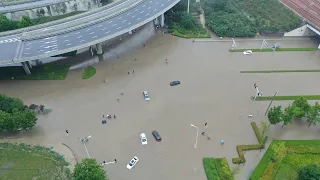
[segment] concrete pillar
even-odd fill
[[[96,44],[97,54],[99,55],[103,54],[102,48],[102,44],[101,43],[97,43],[99,44]]]
[[[162,14],[161,17],[161,25],[160,23],[161,27],[164,27],[164,23],[165,17],[164,19],[164,14]]]
[[[32,66],[30,62],[28,61],[26,61],[27,66],[31,69],[32,69]]]
[[[22,65],[24,70],[26,71],[24,72],[28,75],[32,74],[31,73],[28,66],[26,62],[21,62]]]

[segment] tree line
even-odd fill
[[[16,21],[10,20],[5,16],[6,15],[0,14],[0,32],[8,31],[17,29],[27,27],[34,25],[34,24],[31,19],[27,16],[23,16],[21,20],[20,21]]]
[[[309,104],[306,98],[302,97],[301,97],[297,99],[292,103],[285,108],[284,109],[280,106],[276,106],[271,108],[268,113],[268,119],[270,123],[270,124],[274,124],[283,123],[282,126],[287,126],[293,122],[291,121],[295,118],[297,119],[301,119],[305,118],[306,119],[308,123],[308,128],[309,126],[318,124],[320,121],[320,106],[318,102],[317,102],[313,105]]]

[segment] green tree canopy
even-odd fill
[[[302,168],[298,171],[298,180],[320,180],[320,166],[318,166],[315,164],[310,164]]]
[[[282,127],[292,123],[292,121],[294,114],[294,107],[290,105],[287,107],[286,107],[282,115],[283,126]]]
[[[13,112],[13,109],[23,110],[24,108],[24,106],[23,101],[17,98],[8,97],[8,96],[0,94],[0,110],[2,110],[2,111],[10,113]]]
[[[314,106],[311,106],[307,114],[307,118],[308,118],[307,120],[309,124],[308,127],[310,127],[312,123],[313,124],[315,125],[320,122],[320,106],[318,102],[316,102]]]
[[[73,176],[75,179],[76,180],[107,180],[107,176],[106,171],[102,168],[101,164],[100,166],[96,160],[97,159],[86,158],[81,161],[81,162],[76,164],[74,171]]]
[[[297,118],[301,118],[305,116],[308,112],[310,108],[310,107],[309,103],[308,103],[306,98],[302,97],[300,97],[294,101],[292,105],[294,108],[294,116]]]
[[[28,16],[23,16],[19,23],[19,27],[22,28],[32,26],[33,24],[31,20]]]
[[[283,113],[282,108],[281,110],[281,106],[276,106],[274,107],[273,107],[269,110],[268,115],[268,119],[271,125],[272,124],[276,124],[282,121]]]

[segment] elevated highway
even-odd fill
[[[28,67],[26,62],[43,58],[57,55],[88,47],[93,45],[97,46],[98,53],[102,53],[102,48],[100,43],[130,31],[143,25],[157,18],[161,19],[160,24],[164,26],[164,13],[170,9],[181,0],[136,0],[133,2],[131,1],[130,5],[118,5],[113,7],[121,6],[120,10],[106,15],[102,12],[97,11],[95,16],[91,16],[96,19],[89,18],[85,21],[83,20],[77,23],[77,21],[67,22],[72,24],[67,27],[65,23],[58,24],[53,27],[44,27],[20,34],[14,34],[6,36],[0,38],[0,48],[2,52],[0,58],[0,64],[22,63],[27,73]]]

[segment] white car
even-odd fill
[[[145,133],[141,133],[140,136],[141,141],[142,145],[147,145],[147,141],[146,134]]]
[[[251,55],[253,52],[251,50],[247,50],[242,53],[245,55]]]
[[[136,164],[139,160],[135,155],[132,160],[127,164],[127,167],[128,169],[132,169]]]
[[[148,101],[150,101],[150,99],[147,91],[143,91],[143,95],[145,100]]]

